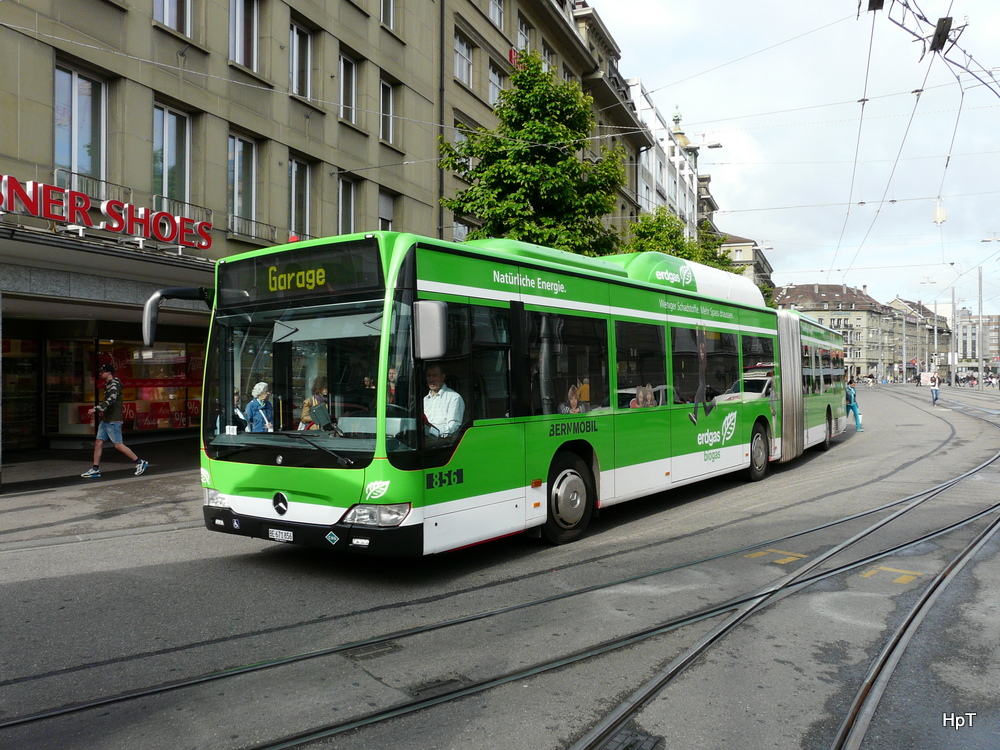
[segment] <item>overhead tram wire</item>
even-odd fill
[[[851,208],[853,201],[855,184],[857,176],[861,137],[864,124],[864,116],[870,78],[875,27],[875,15],[873,12],[871,29],[867,55],[866,66],[862,97],[859,101],[861,108],[858,124],[849,190],[847,209],[831,262],[831,266],[835,264],[842,244],[851,213]],[[831,275],[827,274],[827,283]]]
[[[844,277],[851,270],[876,223],[886,202],[887,196],[904,146],[914,119],[923,89],[922,87],[913,92],[915,96],[913,107],[908,121],[900,142],[898,150],[884,188],[883,194],[873,217],[850,263],[844,273]],[[934,60],[933,56],[928,64],[923,83],[927,83]]]

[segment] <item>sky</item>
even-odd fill
[[[885,0],[882,11],[868,12],[868,1],[836,0],[700,0],[589,0],[622,50],[618,69],[625,78],[640,78],[668,122],[679,109],[684,131],[692,143],[722,143],[722,148],[700,150],[699,173],[711,175],[711,190],[719,206],[715,224],[724,232],[758,241],[774,269],[774,284],[836,283],[862,288],[883,304],[898,296],[946,311],[954,294],[958,305],[979,312],[979,272],[982,268],[983,312],[1000,315],[1000,1],[988,0]],[[958,44],[936,54],[917,37],[932,35],[939,17],[953,18],[950,39]],[[962,69],[974,69],[984,84]]]

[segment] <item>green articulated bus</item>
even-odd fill
[[[205,524],[209,530],[357,553],[399,556],[442,552],[533,529],[555,544],[580,538],[596,512],[614,504],[729,472],[745,471],[751,480],[762,480],[771,461],[788,462],[811,446],[827,447],[846,425],[842,340],[838,333],[796,313],[769,309],[750,279],[656,252],[592,258],[515,241],[496,239],[455,243],[396,232],[375,232],[304,241],[229,257],[217,263],[215,290],[174,288],[157,291],[146,304],[143,335],[151,345],[160,302],[170,298],[203,299],[213,308],[202,402],[202,476]]]

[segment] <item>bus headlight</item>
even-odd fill
[[[351,508],[344,517],[341,523],[383,527],[392,527],[399,526],[409,513],[410,509],[410,503],[402,504],[376,505],[357,505]]]
[[[228,502],[222,494],[217,490],[209,488],[204,488],[204,502],[205,506],[222,507],[228,508]]]

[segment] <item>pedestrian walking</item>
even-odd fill
[[[936,372],[931,375],[929,382],[932,400],[932,406],[935,406],[940,396],[940,390],[941,380],[938,374]]]
[[[846,403],[848,417],[853,410],[856,427],[856,431],[860,432],[864,431],[861,425],[861,417],[858,408],[857,398],[855,385],[855,381],[852,379],[847,383],[846,394]]]
[[[110,364],[103,364],[98,371],[98,378],[104,382],[104,399],[88,412],[92,415],[100,411],[101,417],[95,442],[92,468],[82,474],[82,478],[100,478],[101,474],[100,465],[104,442],[109,439],[114,447],[135,463],[135,477],[143,474],[148,465],[147,461],[139,458],[134,452],[123,443],[122,436],[123,412],[122,395],[122,383],[115,375],[115,367]]]

